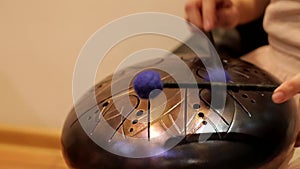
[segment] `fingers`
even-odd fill
[[[300,73],[299,73],[291,79],[284,82],[275,90],[272,96],[272,100],[276,103],[282,103],[290,99],[291,98],[296,94],[300,92]]]
[[[213,29],[215,24],[216,18],[216,1],[220,2],[224,0],[192,0],[188,2],[187,1],[185,8],[187,19],[190,22],[196,26],[201,29],[204,29],[205,31],[209,31]]]
[[[187,18],[186,19],[190,22],[192,23],[199,28],[203,28],[202,19],[201,10],[200,10],[202,7],[202,0],[195,0],[191,1],[188,1],[190,2],[186,3],[185,9]]]
[[[216,27],[229,28],[234,28],[237,24],[238,26],[239,15],[238,11],[236,7],[232,6],[232,2],[231,5],[227,5],[226,7],[220,9],[218,13],[217,14],[217,20]]]
[[[229,27],[228,25],[232,26],[231,27],[236,25],[237,12],[236,8],[232,2],[231,0],[191,0],[187,2],[185,7],[187,19],[188,21],[196,26],[201,29],[203,29],[206,31],[210,31],[218,26],[219,27]]]
[[[215,24],[216,20],[216,1],[214,0],[203,0],[203,8],[202,6],[203,14],[203,26],[204,30],[208,31],[212,30]]]

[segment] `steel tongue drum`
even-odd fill
[[[100,82],[77,102],[65,121],[61,139],[64,157],[69,167],[76,169],[177,169],[245,169],[259,168],[272,169],[278,168],[286,160],[293,149],[298,131],[298,117],[294,103],[290,101],[280,104],[273,103],[271,99],[272,91],[278,84],[277,80],[266,72],[251,64],[238,59],[220,57],[221,68],[208,67],[203,63],[211,61],[209,57],[199,58],[194,51],[184,44],[172,52],[178,57],[165,56],[127,67]],[[191,38],[187,41],[198,43],[195,39]]]

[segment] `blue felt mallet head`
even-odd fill
[[[231,81],[231,79],[230,75],[226,70],[220,68],[216,68],[208,70],[210,72],[205,74],[207,75],[204,76],[204,81],[209,82],[222,82],[226,83],[230,81]]]
[[[135,91],[140,98],[144,99],[153,98],[158,95],[163,88],[163,84],[159,73],[155,71],[151,70],[146,70],[137,74],[133,81],[133,86]]]

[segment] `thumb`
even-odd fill
[[[276,103],[280,103],[284,102],[289,99],[293,97],[295,95],[300,92],[300,73],[298,74],[292,78],[282,83],[274,92],[272,96],[272,100]]]

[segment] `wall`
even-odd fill
[[[45,0],[0,0],[0,125],[7,125],[46,128],[61,128],[65,118],[72,106],[72,76],[77,57],[84,44],[87,40],[97,29],[115,19],[132,13],[149,11],[154,12],[164,12],[184,17],[184,1],[140,0],[124,0],[120,1],[112,0],[53,0],[49,1]],[[150,37],[145,36],[146,40],[140,37],[132,38],[126,43],[120,44],[118,50],[111,50],[109,58],[116,62],[107,62],[107,71],[103,74],[109,74],[117,63],[116,61],[138,49],[142,49],[146,47],[170,48],[174,47],[175,42],[167,38]],[[103,78],[98,74],[97,79]]]

